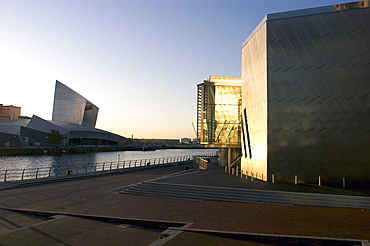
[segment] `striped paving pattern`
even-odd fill
[[[183,199],[221,201],[235,202],[256,203],[266,204],[285,205],[321,206],[332,207],[370,209],[370,197],[355,196],[335,195],[311,193],[288,192],[282,191],[257,190],[253,189],[232,188],[207,186],[188,185],[159,182],[155,181],[147,181],[125,187],[120,190],[118,193],[127,194],[153,196],[175,198]]]

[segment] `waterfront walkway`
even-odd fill
[[[63,179],[33,182],[13,183],[17,186],[12,187],[8,184],[0,183],[0,241],[0,245],[271,245],[266,241],[259,244],[237,240],[245,237],[261,239],[265,233],[272,240],[280,235],[289,235],[298,236],[288,238],[288,242],[298,242],[301,235],[308,242],[320,244],[321,237],[359,239],[370,240],[370,232],[368,225],[370,218],[370,210],[357,208],[339,208],[315,206],[294,206],[237,202],[182,199],[163,197],[135,195],[118,193],[126,187],[145,182],[158,181],[186,185],[223,187],[237,189],[271,190],[350,195],[364,195],[359,193],[345,190],[311,186],[273,184],[256,180],[252,182],[223,172],[221,167],[214,166],[206,170],[191,170],[184,175],[185,166],[190,164],[183,164],[121,173],[83,178],[63,180]],[[52,220],[46,220],[40,215],[53,216]],[[37,212],[38,216],[21,213],[22,212]],[[240,232],[234,235],[230,232]],[[225,230],[230,233],[222,234]],[[224,238],[231,235],[232,238]]]

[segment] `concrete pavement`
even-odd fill
[[[225,245],[269,245],[264,242],[260,244],[222,237],[218,234],[203,234],[196,230],[230,231],[248,233],[259,233],[279,235],[291,235],[309,237],[352,238],[370,240],[370,232],[367,225],[370,218],[370,211],[361,209],[271,205],[230,202],[201,201],[120,194],[116,191],[125,186],[146,181],[165,177],[172,182],[200,185],[210,185],[239,188],[287,190],[334,193],[339,191],[322,187],[288,186],[257,181],[252,182],[224,173],[220,166],[194,173],[195,175],[170,175],[184,170],[185,165],[179,165],[145,170],[79,179],[72,179],[61,182],[41,183],[9,189],[0,190],[0,207],[11,208],[19,212],[0,210],[0,245],[40,245],[40,241],[44,245],[205,245],[216,245],[218,241]],[[174,221],[189,227],[166,242],[160,239],[163,228],[151,225],[148,221],[159,221],[169,222]],[[43,211],[39,215],[45,216],[26,215],[18,211]],[[340,190],[348,195],[353,192]],[[86,215],[91,217],[81,217],[77,215]],[[109,221],[100,219],[110,217]],[[19,217],[27,217],[27,221]],[[49,220],[50,214],[53,219]]]

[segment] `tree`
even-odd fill
[[[48,135],[49,142],[48,143],[54,146],[59,145],[62,143],[62,136],[59,131],[58,129],[51,129],[49,134]]]

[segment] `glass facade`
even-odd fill
[[[276,180],[293,180],[295,175],[306,181],[313,181],[319,177],[327,180],[340,181],[343,177],[354,182],[369,182],[370,168],[369,154],[370,144],[370,31],[369,27],[370,19],[369,1],[268,15],[245,42],[242,51],[243,102],[242,107],[243,117],[242,148],[243,152],[242,165],[243,172],[254,173],[259,179],[268,180],[273,173]]]
[[[198,85],[198,136],[201,144],[213,145],[215,147],[221,147],[225,145],[240,145],[240,130],[241,126],[240,121],[241,91],[241,79],[237,78],[233,78],[210,76],[209,79]]]
[[[56,121],[72,123],[94,128],[96,123],[99,108],[93,104],[79,94],[62,83],[58,81],[56,81],[55,93],[54,100],[52,120]]]

